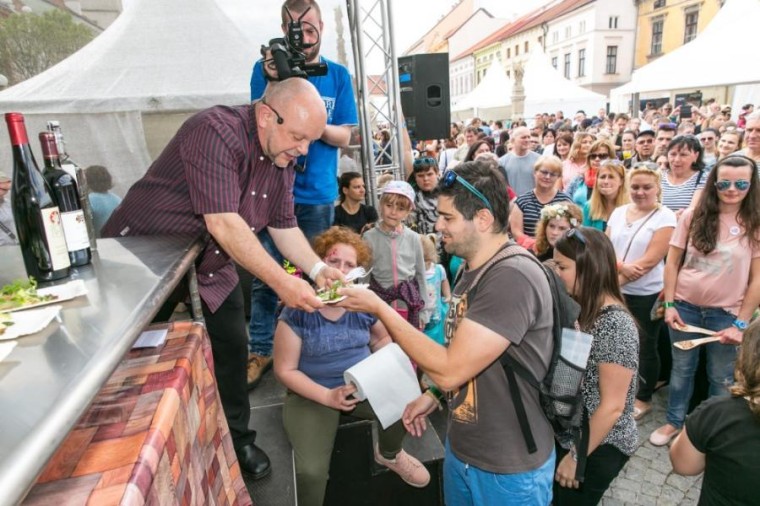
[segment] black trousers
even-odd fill
[[[660,362],[658,347],[659,332],[663,322],[662,318],[652,322],[650,315],[651,310],[658,297],[658,293],[643,296],[623,294],[626,304],[636,321],[638,326],[640,342],[639,357],[639,371],[637,399],[644,402],[650,402],[659,376]]]
[[[209,334],[214,362],[214,371],[223,409],[229,426],[234,447],[238,449],[255,441],[256,432],[249,429],[250,413],[250,404],[247,388],[248,335],[243,294],[239,282],[231,293],[214,314],[202,300],[202,308],[207,330]],[[188,291],[186,284],[182,282],[154,318],[154,322],[168,321],[177,303],[186,300]]]
[[[611,483],[622,469],[629,458],[615,447],[609,444],[599,445],[587,459],[584,482],[577,489],[562,487],[555,480],[553,488],[553,506],[594,506],[600,503],[605,492]],[[557,457],[557,466],[568,452],[558,445],[556,445]]]

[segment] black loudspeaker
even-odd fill
[[[401,105],[405,118],[407,128],[412,139],[421,140],[448,138],[450,131],[450,105],[448,53],[434,53],[432,54],[420,54],[402,57],[398,59],[399,72],[399,85]]]

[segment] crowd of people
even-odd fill
[[[654,446],[670,445],[674,471],[684,474],[705,473],[702,492],[705,503],[753,504],[752,478],[760,472],[760,323],[750,323],[760,303],[760,114],[747,104],[738,115],[718,103],[646,106],[640,118],[599,110],[596,115],[540,114],[526,121],[452,123],[447,139],[416,141],[407,181],[383,174],[377,209],[368,204],[363,173],[335,170],[358,119],[348,70],[319,55],[323,15],[314,0],[286,0],[282,7],[283,32],[290,18],[302,21],[306,63],[326,63],[327,75],[279,80],[271,57],[257,61],[252,71],[250,105],[210,108],[191,117],[121,202],[110,192],[110,177],[104,168],[91,168],[93,208],[102,209],[102,237],[174,234],[208,234],[210,238],[196,265],[202,309],[211,341],[220,398],[243,474],[257,480],[271,473],[271,461],[255,440],[248,393],[271,367],[287,389],[282,422],[294,451],[298,504],[322,505],[340,412],[375,420],[371,406],[354,398],[355,386],[343,384],[343,372],[393,340],[415,364],[425,393],[407,406],[400,421],[378,431],[374,459],[414,487],[427,487],[431,474],[421,462],[401,448],[405,435],[420,436],[427,427],[426,416],[446,405],[448,417],[443,474],[444,501],[450,506],[478,504],[597,504],[638,446],[637,422],[650,414],[654,391],[669,382],[667,423],[648,436]],[[523,376],[508,378],[499,357],[508,354],[535,378],[545,377],[553,358],[553,287],[547,269],[554,270],[563,288],[581,307],[576,329],[591,336],[592,343],[581,391],[585,441],[583,450],[566,433],[555,433],[544,412],[538,390]],[[369,272],[369,289],[341,288],[342,302],[327,306],[314,289],[330,287],[360,265]],[[717,338],[704,346],[709,398],[688,415],[702,349],[687,344],[707,332]],[[248,321],[238,269],[254,275]],[[377,134],[377,164],[389,163],[390,136],[382,131]],[[0,174],[0,218],[4,217],[10,181]],[[156,317],[164,319],[184,296],[181,286]],[[0,245],[15,238],[13,227],[0,226]],[[284,258],[300,270],[300,278],[281,268]],[[529,420],[531,439],[528,445],[520,425]],[[507,248],[519,248],[520,254],[504,255]]]

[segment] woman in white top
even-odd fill
[[[657,345],[661,320],[651,321],[650,312],[663,288],[664,259],[669,247],[669,243],[677,221],[674,212],[660,204],[661,191],[660,184],[661,175],[655,164],[647,161],[635,164],[629,174],[629,188],[631,203],[618,207],[610,216],[606,232],[613,244],[618,260],[619,279],[626,304],[638,323],[640,339],[639,382],[634,409],[634,418],[638,420],[652,410],[651,400],[658,377],[660,362]]]

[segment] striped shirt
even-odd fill
[[[697,171],[686,181],[678,185],[670,183],[667,177],[667,172],[663,173],[661,178],[662,196],[662,204],[674,212],[689,207],[696,190],[704,188],[707,177],[706,171]]]
[[[521,195],[516,199],[515,204],[523,212],[523,233],[531,237],[535,237],[535,232],[540,216],[541,210],[547,205],[563,202],[573,203],[571,197],[565,193],[558,191],[551,201],[545,203],[541,203],[536,196],[533,189]]]
[[[186,121],[143,177],[133,185],[120,205],[103,228],[102,237],[150,235],[197,235],[207,232],[203,214],[238,213],[255,234],[267,228],[293,228],[297,226],[294,211],[293,193],[294,173],[292,164],[285,168],[278,168],[264,153],[259,140],[252,104],[235,107],[217,106],[200,112]],[[228,255],[212,237],[196,263],[200,295],[214,313],[238,283],[236,268]]]

